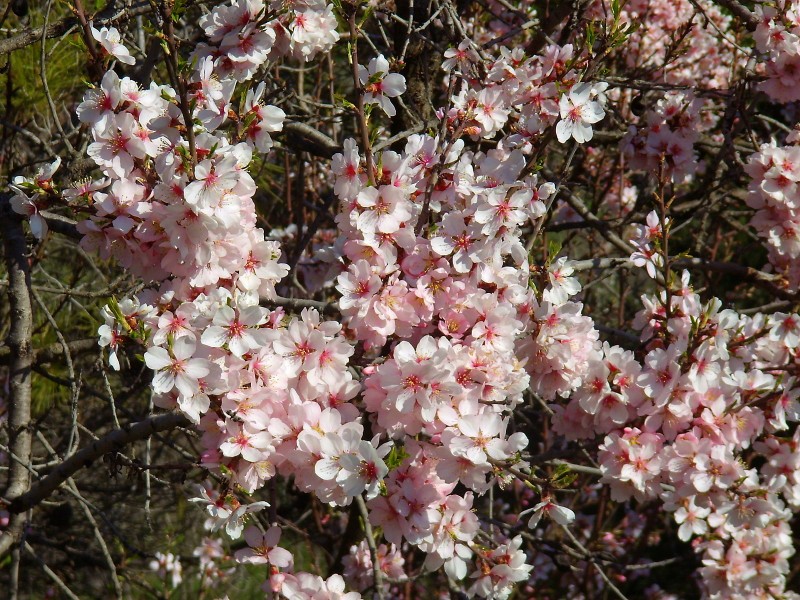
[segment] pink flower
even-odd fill
[[[249,306],[236,311],[229,306],[222,306],[215,313],[211,325],[204,330],[201,339],[202,343],[213,348],[218,348],[226,345],[233,355],[240,357],[266,343],[267,331],[258,328],[266,322],[266,309],[259,306]]]
[[[447,213],[442,222],[442,226],[437,235],[431,239],[431,247],[438,255],[443,256],[453,255],[453,266],[458,273],[468,273],[474,264],[480,260],[480,252],[484,243],[478,226],[466,223],[463,216],[457,212]]]
[[[593,135],[591,125],[603,119],[605,115],[602,99],[607,84],[603,83],[593,85],[589,83],[580,83],[573,86],[569,93],[562,95],[559,104],[559,108],[561,120],[556,127],[556,134],[559,142],[564,143],[571,137],[578,143],[584,143],[592,139]]]
[[[247,423],[241,424],[234,421],[227,421],[225,440],[219,447],[224,456],[233,458],[239,456],[250,462],[258,462],[264,460],[271,452],[273,440],[272,436],[267,432],[256,429]]]
[[[476,562],[480,568],[470,575],[476,580],[469,589],[469,594],[477,594],[486,598],[507,598],[514,584],[528,579],[532,566],[526,563],[525,553],[520,548],[523,542],[522,536],[517,536],[507,543],[499,544],[495,549],[483,552]]]
[[[106,168],[116,176],[121,178],[126,177],[135,169],[135,159],[142,159],[146,156],[145,145],[138,135],[139,126],[135,119],[127,112],[110,117],[107,129],[102,133],[95,130],[95,142],[89,145],[87,153],[99,165]]]
[[[457,48],[449,48],[445,51],[444,56],[445,60],[442,64],[442,69],[446,71],[451,71],[457,67],[463,73],[468,73],[470,65],[481,61],[480,57],[473,47],[473,42],[470,40],[463,40]]]
[[[708,531],[708,525],[704,519],[712,512],[707,508],[699,507],[695,504],[695,497],[690,497],[687,503],[676,510],[674,516],[675,520],[679,525],[678,537],[684,541],[688,541],[692,536],[702,535]]]
[[[381,289],[381,279],[373,272],[372,268],[366,260],[360,260],[350,266],[346,272],[337,277],[337,289],[342,295],[339,301],[339,305],[344,314],[357,314],[361,316],[365,315],[371,299]]]
[[[281,536],[281,528],[277,525],[270,527],[264,534],[256,526],[248,526],[243,533],[249,548],[236,551],[235,556],[238,563],[261,564],[270,564],[275,567],[284,568],[290,567],[293,562],[292,554],[285,549],[277,546]]]
[[[402,190],[392,186],[382,186],[378,189],[371,187],[365,188],[357,195],[357,202],[359,206],[366,209],[358,217],[358,228],[367,233],[394,233],[411,218],[410,202],[406,199],[406,195]]]
[[[48,229],[47,223],[40,213],[35,201],[32,199],[19,188],[12,187],[16,194],[11,198],[10,202],[12,210],[16,213],[27,217],[32,234],[40,241],[47,235]]]
[[[85,92],[83,102],[77,107],[77,114],[80,121],[91,125],[94,130],[102,132],[108,127],[122,98],[121,82],[118,76],[112,69],[104,74],[99,88],[90,89]]]
[[[135,59],[131,56],[129,51],[121,42],[121,37],[119,31],[113,27],[109,28],[103,27],[99,30],[92,25],[91,30],[93,38],[99,42],[104,55],[112,56],[121,62],[130,65],[135,64]]]
[[[228,156],[216,162],[207,159],[200,162],[195,168],[195,180],[187,185],[183,193],[185,200],[199,211],[207,208],[218,202],[223,195],[234,187],[238,178],[234,169],[236,162],[236,157]]]
[[[442,443],[456,456],[463,456],[476,465],[488,464],[488,459],[500,460],[508,458],[504,441],[500,437],[504,433],[505,424],[500,416],[494,413],[479,415],[466,415],[459,420],[456,428],[448,429],[450,435],[443,434]]]
[[[482,233],[488,236],[495,236],[503,226],[510,228],[524,224],[529,219],[526,209],[529,205],[533,194],[530,189],[517,190],[509,198],[509,193],[504,187],[489,191],[486,202],[480,204],[474,215],[476,223],[483,224]]]
[[[246,119],[250,124],[246,131],[246,136],[260,152],[267,152],[272,146],[272,139],[268,133],[281,131],[286,115],[283,110],[275,106],[261,104],[266,86],[262,81],[255,90],[249,90],[245,100],[244,109],[247,115]]]
[[[362,171],[360,164],[360,157],[356,143],[353,138],[347,138],[343,144],[343,152],[335,154],[332,159],[331,169],[336,178],[334,188],[334,192],[341,200],[352,200],[358,195],[366,181],[366,176]]]
[[[191,396],[198,392],[200,388],[198,380],[210,373],[209,361],[201,358],[193,358],[196,347],[195,339],[188,337],[181,337],[172,344],[171,352],[162,347],[155,346],[148,349],[144,356],[145,364],[156,373],[153,380],[153,392],[158,393],[168,393],[175,389],[184,396]]]
[[[364,89],[364,103],[369,104],[378,104],[389,117],[393,117],[397,114],[394,107],[388,99],[399,96],[406,91],[405,78],[399,74],[389,72],[389,63],[382,54],[371,60],[366,68],[359,64],[359,80]]]
[[[368,500],[377,496],[380,490],[379,486],[388,472],[388,468],[382,459],[389,451],[392,446],[388,444],[376,449],[372,443],[362,440],[359,444],[355,453],[348,453],[341,456],[339,462],[341,469],[337,476],[337,482],[348,496],[354,496],[366,491],[366,496]]]
[[[182,568],[179,557],[170,553],[164,554],[160,552],[155,552],[155,560],[150,561],[149,566],[150,570],[155,571],[158,576],[162,578],[169,576],[170,586],[175,589],[182,582]]]
[[[528,522],[528,527],[532,529],[536,527],[542,516],[546,515],[561,526],[566,527],[575,520],[575,513],[571,509],[557,505],[548,497],[537,504],[532,508],[522,512],[519,516],[521,517],[530,511],[534,512]]]

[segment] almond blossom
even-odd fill
[[[364,90],[364,103],[369,104],[377,104],[390,117],[395,117],[396,109],[389,99],[399,96],[405,92],[406,88],[405,78],[400,74],[390,72],[390,65],[382,54],[370,60],[367,67],[359,66],[359,80]]]
[[[473,37],[446,51],[437,89],[436,121],[395,137],[361,111],[356,122],[361,146],[348,137],[351,114],[336,111],[334,134],[322,160],[303,147],[302,170],[290,161],[291,136],[274,135],[302,116],[281,92],[276,72],[305,74],[329,61],[333,75],[339,9],[320,1],[235,0],[211,7],[198,21],[200,41],[183,67],[176,87],[154,82],[148,88],[109,70],[77,112],[99,177],[61,191],[53,180],[56,162],[33,179],[14,180],[12,205],[41,240],[47,231],[41,212],[63,201],[81,220],[81,247],[112,261],[142,282],[132,297],[108,302],[97,336],[116,371],[140,359],[151,373],[152,405],[188,417],[196,430],[197,464],[208,478],[196,502],[214,531],[245,532],[238,562],[265,565],[266,593],[284,598],[360,598],[360,593],[392,594],[395,583],[444,582],[451,594],[495,598],[577,593],[569,569],[555,569],[565,555],[583,564],[585,595],[605,589],[609,580],[638,591],[635,569],[624,570],[629,550],[675,535],[696,556],[704,595],[713,599],[782,596],[791,583],[792,513],[800,507],[797,368],[800,322],[789,301],[777,308],[753,308],[763,292],[787,298],[800,286],[796,132],[769,141],[747,120],[748,103],[724,108],[743,75],[780,103],[795,98],[797,2],[768,3],[752,9],[755,49],[749,68],[735,19],[704,0],[629,2],[620,7],[596,0],[584,8],[604,40],[577,37],[569,26],[557,42],[528,40],[522,13],[497,4],[492,17],[459,22],[459,15],[441,11],[429,21],[463,26]],[[723,190],[714,202],[741,204],[741,229],[749,218],[771,270],[666,253],[687,252],[679,228],[693,221],[695,184]],[[331,537],[355,535],[338,549],[346,578],[302,572],[275,524],[306,493],[315,527]],[[346,89],[394,118],[407,83],[382,53],[357,67]],[[298,222],[272,224],[273,214],[256,212],[265,201],[264,173],[285,157],[286,204]],[[736,298],[675,269],[676,260],[758,282],[758,291]],[[91,30],[107,54],[134,64],[116,29]],[[381,48],[400,62],[407,51],[360,28],[359,53]],[[618,264],[638,283],[621,287],[618,313],[606,292]],[[743,174],[733,171],[742,150],[740,127],[761,147],[746,160]],[[727,194],[725,175],[747,175],[747,198]],[[590,147],[594,126],[610,112],[614,131]],[[548,142],[581,144],[568,159]],[[555,528],[568,530],[563,546],[552,546]],[[379,25],[393,21],[377,6]]]
[[[116,28],[101,27],[99,30],[90,24],[92,36],[99,42],[104,54],[110,56],[123,63],[130,65],[134,64],[135,60],[130,54],[129,50],[121,42],[121,35]]]
[[[605,117],[605,112],[603,108],[603,93],[607,86],[603,83],[595,84],[585,82],[577,84],[571,88],[568,94],[563,94],[559,102],[560,120],[556,127],[556,134],[559,142],[564,143],[573,137],[577,143],[584,143],[591,140],[593,136],[591,125],[597,123]]]
[[[209,361],[203,358],[194,357],[197,346],[194,339],[183,337],[174,341],[170,350],[157,346],[149,348],[144,357],[146,366],[156,372],[153,382],[153,389],[155,393],[167,393],[175,389],[184,396],[192,396],[200,389],[198,380],[210,373]]]
[[[238,550],[235,555],[237,562],[253,564],[261,564],[268,563],[283,568],[290,566],[292,562],[292,556],[290,552],[278,546],[281,535],[281,529],[276,526],[271,527],[264,533],[254,526],[248,526],[244,531],[244,537],[249,548]]]

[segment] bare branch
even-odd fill
[[[46,498],[77,471],[88,466],[97,459],[105,455],[116,451],[136,441],[144,439],[156,433],[188,425],[190,420],[178,413],[169,413],[145,419],[134,424],[125,426],[121,429],[116,429],[76,453],[57,466],[42,479],[32,486],[27,493],[12,499],[8,509],[14,516],[36,505]]]
[[[755,29],[758,24],[758,18],[747,8],[736,0],[715,0],[715,3],[729,10],[732,14],[740,19],[746,26],[751,31]]]
[[[295,298],[288,298],[277,296],[273,299],[263,299],[264,304],[277,306],[281,306],[297,310],[301,310],[304,308],[316,308],[320,313],[331,314],[339,314],[338,304],[331,302],[327,302]]]
[[[39,563],[45,573],[56,585],[66,597],[72,600],[80,600],[66,585],[57,574],[50,569],[44,561],[38,556],[33,548],[25,541],[24,546],[25,550]]]
[[[67,217],[49,212],[50,211],[41,211],[40,214],[46,222],[50,230],[74,239],[79,240],[83,238],[82,234],[77,231],[77,222]]]
[[[308,152],[316,156],[324,158],[332,158],[334,154],[342,152],[342,146],[323,133],[304,123],[293,121],[288,121],[284,123],[283,130],[285,133],[285,140],[287,145],[296,150]]]
[[[15,36],[0,41],[0,55],[9,53],[31,45],[43,39],[50,39],[58,37],[64,34],[73,27],[79,24],[78,17],[70,16],[44,27],[30,28]],[[150,12],[151,8],[150,4],[146,2],[119,12],[114,8],[114,2],[110,2],[107,6],[94,16],[94,22],[99,25],[109,25],[123,19]]]
[[[383,583],[383,573],[378,555],[373,532],[369,519],[369,513],[363,497],[359,494],[355,498],[358,507],[364,523],[365,535],[368,547],[370,552],[372,563],[375,593],[374,598],[378,600],[385,600],[385,593]]]
[[[692,269],[723,273],[736,276],[769,291],[777,297],[786,300],[798,300],[798,294],[790,292],[780,286],[783,276],[760,271],[754,268],[734,263],[708,260],[698,257],[670,257],[670,263],[673,269]],[[634,267],[633,263],[628,257],[609,257],[574,261],[569,264],[576,271],[596,269],[604,269],[620,267],[629,268]]]
[[[118,599],[123,597],[122,587],[116,570],[116,566],[101,532],[98,524],[92,513],[89,503],[84,499],[72,478],[68,478],[67,483],[67,490],[78,500],[83,512],[94,531],[95,538],[98,542],[99,546],[109,568],[112,581]],[[56,460],[60,460],[58,454],[40,431],[37,431],[37,437],[47,450]]]
[[[20,460],[11,462],[7,487],[3,495],[6,500],[12,501],[23,495],[29,488],[30,476],[27,466],[31,457],[32,433],[30,428],[31,410],[31,374],[34,356],[31,341],[33,323],[30,293],[31,281],[26,239],[20,220],[11,217],[12,212],[9,202],[3,202],[0,206],[0,216],[9,284],[8,293],[11,318],[11,325],[6,344],[10,350],[9,412],[8,425],[10,451]],[[10,519],[8,526],[0,535],[0,557],[20,540],[25,520],[24,514],[15,514]]]
[[[64,347],[61,342],[57,342],[43,348],[38,348],[33,351],[33,363],[38,364],[51,362],[55,359],[60,358],[64,352]],[[89,338],[67,342],[69,352],[74,355],[92,351],[98,349],[98,343],[96,338]],[[14,349],[6,345],[0,346],[0,365],[10,364],[15,356]]]

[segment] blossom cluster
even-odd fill
[[[365,436],[352,400],[359,388],[346,368],[353,350],[334,321],[322,322],[316,309],[290,319],[281,309],[270,310],[258,304],[275,298],[275,286],[289,269],[279,261],[280,246],[257,227],[253,195],[257,187],[247,170],[255,152],[267,152],[272,146],[271,132],[281,131],[284,111],[265,102],[265,83],[248,90],[238,111],[231,104],[237,84],[252,77],[271,51],[307,58],[326,49],[339,36],[330,30],[331,7],[310,6],[290,13],[291,43],[271,45],[287,33],[280,19],[262,23],[263,5],[257,2],[237,2],[213,10],[202,23],[210,41],[223,50],[200,47],[189,78],[190,114],[186,114],[173,87],[154,83],[146,89],[109,69],[98,88],[90,90],[78,110],[79,119],[90,126],[93,137],[88,152],[105,176],[63,191],[63,196],[90,216],[78,225],[84,247],[113,259],[152,285],[133,297],[111,302],[103,311],[106,322],[100,329],[100,344],[109,348],[111,366],[120,368],[124,347],[144,346],[143,361],[153,372],[153,402],[158,407],[180,410],[203,431],[201,465],[228,475],[228,488],[203,487],[198,502],[206,507],[212,530],[223,528],[232,537],[244,536],[251,549],[236,554],[240,562],[268,562],[277,568],[291,568],[291,554],[276,545],[281,531],[273,527],[262,536],[244,520],[267,505],[264,501],[242,504],[229,490],[235,486],[252,493],[280,470],[295,477],[298,485],[328,501],[345,504],[364,491],[373,496],[386,468],[381,458],[390,446],[377,450]],[[57,162],[32,181],[20,181],[14,208],[37,217],[36,200],[49,194]],[[288,597],[299,597],[294,587],[317,586],[297,573],[275,589]],[[172,574],[172,586],[180,582],[180,563],[165,555],[155,568]],[[326,584],[334,594],[343,584],[340,579]],[[116,46],[110,54],[125,56]],[[108,39],[120,40],[114,29]]]
[[[780,147],[775,141],[762,145],[759,151],[750,156],[745,169],[751,180],[748,189],[747,204],[756,211],[749,223],[763,239],[768,251],[768,259],[778,273],[785,277],[791,290],[800,288],[800,264],[797,259],[800,255],[800,190],[797,185],[800,180],[800,148],[795,144],[798,140],[796,135],[790,134],[786,141],[792,144]]]
[[[709,123],[703,121],[700,115],[707,103],[704,99],[697,98],[690,92],[667,92],[657,103],[642,116],[638,125],[630,125],[622,143],[623,150],[630,161],[631,168],[652,172],[666,171],[674,181],[680,182],[694,175],[702,166],[697,159],[694,147],[702,131],[709,128]]]
[[[227,87],[253,78],[261,66],[284,56],[290,56],[303,61],[311,61],[317,54],[329,51],[339,39],[333,7],[322,0],[303,0],[286,4],[272,0],[267,4],[261,0],[234,0],[229,4],[220,4],[202,18],[199,23],[209,41],[198,43],[193,56],[200,61],[205,58],[212,59],[215,72],[221,80],[229,80]]]
[[[651,73],[653,80],[674,85],[695,85],[701,76],[704,87],[723,89],[729,88],[734,70],[745,67],[747,57],[737,45],[737,38],[731,27],[733,19],[715,3],[707,0],[631,0],[619,3],[615,12],[614,3],[607,0],[593,0],[589,8],[592,16],[624,30],[628,34],[623,57],[627,68]],[[678,38],[682,41],[682,52],[676,52],[671,44]]]
[[[569,439],[592,438],[597,431],[607,433],[598,456],[603,476],[615,500],[660,498],[666,510],[673,511],[680,539],[701,538],[696,548],[703,553],[703,578],[711,598],[751,597],[783,589],[788,571],[787,558],[794,553],[789,534],[787,503],[796,504],[793,472],[778,473],[773,464],[784,464],[779,457],[786,454],[781,436],[800,415],[795,380],[782,375],[775,367],[792,360],[798,341],[795,325],[799,316],[780,313],[750,317],[722,307],[716,298],[704,304],[692,290],[685,272],[680,287],[658,297],[643,297],[644,308],[636,318],[643,342],[650,340],[647,353],[640,363],[632,353],[605,343],[589,360],[582,379],[565,407],[556,406],[555,427]],[[759,454],[769,460],[763,467],[748,467]],[[752,536],[753,529],[769,531],[770,535]]]
[[[108,303],[98,334],[113,369],[123,369],[136,352],[150,371],[153,405],[183,413],[199,431],[199,465],[213,474],[191,499],[206,513],[208,529],[245,542],[234,554],[236,562],[268,566],[264,590],[290,599],[355,600],[373,590],[381,596],[421,574],[443,571],[452,587],[471,597],[501,599],[551,573],[546,560],[532,561],[525,535],[535,547],[548,527],[565,530],[576,544],[603,525],[561,498],[560,484],[536,449],[558,452],[582,441],[600,483],[571,491],[593,503],[604,485],[612,502],[657,503],[672,519],[664,526],[697,551],[707,599],[793,597],[786,589],[793,549],[790,519],[800,507],[800,386],[795,379],[800,343],[800,315],[789,312],[745,314],[697,293],[687,271],[676,278],[664,253],[673,224],[664,204],[642,211],[632,239],[615,243],[660,291],[642,295],[630,346],[603,342],[595,314],[586,310],[575,263],[555,250],[540,261],[531,246],[548,218],[580,224],[583,217],[556,202],[563,184],[539,165],[542,145],[552,138],[585,151],[584,168],[599,179],[618,175],[590,145],[597,127],[626,120],[616,161],[660,184],[686,185],[707,168],[698,158],[700,137],[717,127],[719,100],[683,88],[706,70],[709,90],[725,89],[744,65],[735,39],[719,46],[712,31],[727,31],[734,20],[706,1],[635,0],[615,8],[595,1],[587,12],[629,41],[623,63],[660,81],[647,111],[634,115],[632,91],[595,78],[597,57],[591,45],[547,42],[540,51],[480,48],[480,34],[445,52],[442,68],[451,94],[437,112],[441,127],[409,134],[376,151],[368,129],[345,139],[330,168],[336,230],[315,231],[311,250],[294,261],[308,289],[336,302],[291,302],[277,293],[290,270],[281,243],[305,241],[308,230],[295,225],[267,232],[258,227],[252,166],[272,150],[287,118],[265,71],[278,59],[310,60],[329,52],[339,38],[335,9],[321,1],[271,2],[237,0],[216,6],[198,22],[206,40],[195,47],[182,80],[145,87],[109,69],[76,110],[93,137],[87,151],[103,175],[59,191],[53,180],[58,160],[31,179],[15,179],[13,205],[40,239],[48,233],[41,212],[62,198],[81,216],[82,246],[118,263],[146,284],[136,295]],[[368,536],[342,557],[343,574],[324,577],[299,570],[268,502],[254,498],[278,476],[328,506],[359,509]],[[783,145],[765,144],[747,163],[752,226],[767,241],[770,261],[794,290],[800,287],[796,134]],[[792,100],[794,6],[758,7],[757,48],[769,56],[763,89],[776,99]],[[360,105],[376,105],[394,117],[407,82],[381,53],[353,70]],[[642,198],[626,173],[603,199],[606,214],[629,216]],[[611,555],[620,558],[645,527],[634,511],[624,508],[620,529],[603,537]],[[92,29],[107,58],[130,65],[134,60],[114,28]],[[220,544],[209,537],[197,551],[204,577],[222,577]],[[484,519],[481,510],[510,488],[519,502],[513,518]],[[181,579],[181,563],[172,554],[158,554],[151,567],[175,587]],[[527,414],[545,414],[557,441],[535,439],[522,423]],[[687,51],[675,58],[667,41],[685,37]],[[358,116],[361,129],[381,115],[369,109]],[[546,413],[523,413],[536,402]]]
[[[758,51],[763,54],[762,70],[767,79],[761,83],[760,88],[774,100],[784,103],[800,100],[800,25],[797,20],[797,16],[800,4],[794,0],[780,0],[776,2],[765,2],[756,4],[754,11],[758,21],[753,37]]]

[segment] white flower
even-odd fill
[[[471,64],[480,62],[480,57],[474,49],[470,40],[464,40],[459,45],[457,49],[451,48],[445,51],[444,56],[445,59],[442,65],[442,69],[446,71],[450,71],[457,67],[462,72],[467,72]]]
[[[170,584],[172,588],[176,588],[182,581],[182,568],[179,557],[170,553],[164,554],[156,551],[155,558],[149,564],[149,568],[157,573],[160,577],[165,578],[168,574],[170,577]]]
[[[93,37],[98,41],[102,48],[102,52],[106,55],[112,56],[121,62],[130,65],[134,64],[135,60],[131,55],[129,51],[121,42],[121,37],[119,31],[115,28],[102,27],[99,31],[92,24],[91,29]]]
[[[28,218],[32,234],[40,241],[43,240],[48,231],[48,227],[46,222],[40,214],[35,201],[28,196],[18,187],[11,185],[10,188],[17,193],[11,198],[10,203],[13,211]]]
[[[124,336],[120,331],[118,327],[112,323],[111,325],[107,324],[101,325],[98,330],[98,344],[102,347],[109,346],[109,364],[114,370],[119,371],[120,367],[119,359],[117,353],[118,348]]]
[[[396,73],[389,73],[389,63],[382,54],[371,60],[366,68],[359,65],[359,79],[364,88],[364,104],[378,104],[388,116],[392,117],[396,115],[396,110],[388,98],[397,97],[406,91],[405,77]]]
[[[154,393],[170,393],[175,387],[182,396],[192,397],[201,389],[198,380],[209,374],[210,370],[210,361],[200,358],[193,358],[196,346],[195,340],[188,337],[181,337],[173,343],[171,355],[167,349],[158,346],[149,348],[144,357],[145,362],[149,369],[156,371],[152,385]]]
[[[344,454],[340,457],[339,462],[341,469],[336,476],[336,480],[348,496],[354,496],[366,490],[368,500],[377,496],[379,492],[379,484],[388,473],[388,468],[382,458],[390,451],[391,445],[385,444],[377,450],[369,441],[363,440],[359,444],[357,452]]]
[[[59,157],[54,162],[40,168],[33,180],[20,176],[15,176],[9,187],[16,194],[9,200],[13,211],[28,218],[32,234],[40,241],[44,238],[48,231],[47,223],[41,215],[36,202],[40,197],[53,191],[52,178],[62,162]]]
[[[580,83],[572,87],[569,93],[562,95],[559,105],[561,121],[556,125],[556,132],[559,142],[564,143],[571,137],[579,143],[583,143],[592,139],[593,135],[591,124],[596,123],[603,119],[605,115],[603,105],[605,97],[603,93],[608,84],[602,83],[594,85],[587,83]]]
[[[528,528],[533,528],[537,525],[543,514],[547,514],[551,519],[560,525],[566,526],[573,522],[575,518],[575,513],[571,509],[557,505],[547,498],[532,508],[522,512],[520,518],[527,513],[532,511],[533,513],[528,523]]]
[[[244,527],[245,516],[250,513],[259,511],[271,505],[267,501],[262,501],[251,503],[246,505],[240,504],[231,496],[224,497],[211,487],[204,485],[199,487],[200,497],[192,498],[188,501],[204,505],[211,518],[210,531],[215,532],[224,526],[227,534],[233,539],[237,539],[241,534]]]
[[[581,288],[580,284],[577,279],[571,276],[574,270],[566,257],[560,257],[551,264],[548,270],[548,277],[550,285],[543,293],[543,299],[557,306],[564,304],[569,298],[577,294]]]

